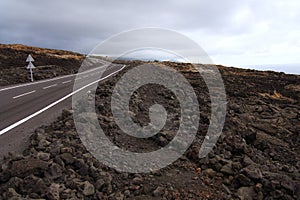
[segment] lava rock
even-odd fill
[[[154,193],[152,193],[154,197],[161,197],[164,193],[164,188],[160,187],[158,187],[152,192]]]
[[[48,163],[47,162],[32,158],[27,158],[23,160],[14,161],[10,170],[12,176],[26,177],[25,176],[30,174],[34,172],[35,173],[43,173],[43,171],[47,169],[48,165]]]
[[[253,200],[256,195],[255,191],[253,187],[242,187],[238,189],[237,194],[237,195],[240,199],[241,200]]]
[[[262,179],[263,175],[262,177],[262,173],[261,171],[257,165],[250,165],[246,167],[241,170],[246,176],[252,179],[257,180]]]
[[[233,175],[234,174],[234,170],[232,168],[232,163],[229,163],[225,165],[221,168],[221,172],[226,174]]]
[[[94,194],[95,193],[95,189],[94,185],[87,181],[86,180],[83,184],[83,193],[85,196],[89,196]]]
[[[38,152],[37,154],[37,158],[44,161],[48,161],[50,158],[50,154],[48,153],[42,152]]]

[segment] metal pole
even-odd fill
[[[32,83],[33,81],[33,75],[32,68],[30,68],[31,80]]]

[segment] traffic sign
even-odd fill
[[[32,62],[28,62],[30,63],[28,64],[27,69],[34,69],[35,67]]]
[[[29,54],[26,60],[26,62],[34,62],[34,61],[33,57]]]
[[[26,60],[26,62],[30,62],[29,63],[27,67],[28,70],[29,68],[30,72],[30,76],[32,83],[33,81],[33,70],[31,70],[35,68],[35,67],[32,62],[34,62],[34,61],[33,57],[29,54]]]

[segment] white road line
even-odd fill
[[[32,91],[18,95],[13,97],[13,99],[15,99],[29,94],[36,92],[36,90],[34,90]]]
[[[124,69],[126,65],[123,66],[123,67],[116,71],[111,74],[107,75],[107,76],[97,80],[84,86],[83,87],[78,89],[56,101],[52,103],[38,111],[34,113],[11,125],[7,127],[0,131],[0,135],[1,135],[20,125],[34,117],[49,109],[59,103],[63,101],[72,96],[72,95],[77,93],[85,88],[89,87],[89,86],[94,84],[111,76]]]
[[[83,78],[79,77],[74,80],[79,80]]]
[[[45,89],[46,89],[57,86],[57,84],[52,84],[54,85],[50,85],[48,86],[42,88]]]
[[[62,84],[65,84],[71,82],[73,80],[70,80],[62,82]]]
[[[53,79],[42,80],[34,82],[28,83],[12,86],[11,86],[4,88],[0,89],[0,93],[2,91],[13,89],[16,88],[23,87],[36,84],[52,81],[61,79],[69,77],[76,76],[80,74],[82,74],[89,73],[98,69],[100,69],[106,67],[107,67],[108,64],[104,64],[104,65],[90,70],[75,74],[72,74],[59,77],[51,78]]]

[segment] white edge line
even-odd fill
[[[18,95],[13,97],[13,99],[15,99],[29,94],[36,92],[36,90],[34,90],[32,91]]]
[[[0,93],[2,91],[13,89],[15,88],[24,87],[29,85],[33,85],[35,84],[47,82],[57,80],[64,78],[75,76],[77,76],[79,74],[83,74],[91,72],[100,68],[102,68],[106,66],[108,64],[104,64],[104,65],[90,70],[79,73],[67,75],[59,77],[51,78],[53,79],[42,80],[30,83],[27,83],[19,85],[11,86],[4,88],[0,89]]]
[[[70,80],[62,82],[62,84],[65,84],[71,82],[73,80]]]
[[[120,69],[118,70],[113,73],[106,76],[93,82],[88,84],[89,85],[83,86],[84,87],[78,89],[56,101],[52,103],[38,111],[30,115],[15,123],[7,127],[0,131],[0,135],[1,135],[18,126],[29,120],[34,117],[38,115],[52,107],[61,102],[65,100],[74,94],[75,94],[87,87],[107,78],[113,75],[122,70],[123,70],[126,65],[125,65]]]
[[[47,82],[61,79],[69,77],[75,76],[78,74],[70,74],[72,75],[60,76],[62,77],[57,77],[50,79],[38,81],[30,83],[27,83],[19,85],[9,87],[0,89],[0,92],[3,91],[12,89],[16,88],[23,87],[36,84]]]
[[[50,85],[48,86],[42,88],[45,89],[46,89],[57,86],[57,84],[52,84],[54,85]]]

